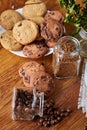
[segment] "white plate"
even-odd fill
[[[29,58],[24,55],[22,50],[20,51],[9,51],[12,53],[18,56],[27,58]],[[49,48],[49,51],[44,55],[47,56],[53,53],[53,48]],[[0,34],[1,34],[6,31],[3,27],[0,26]],[[22,16],[22,8],[18,9],[16,11],[20,13]]]

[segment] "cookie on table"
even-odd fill
[[[29,58],[36,59],[40,58],[45,55],[48,51],[48,47],[46,46],[45,41],[36,41],[31,44],[24,46],[23,50],[23,54],[27,57]]]
[[[0,38],[1,44],[5,49],[10,50],[21,50],[23,46],[24,45],[22,45],[18,42],[17,42],[13,36],[13,34],[11,30],[9,30],[5,32],[0,35]]]
[[[47,11],[46,15],[45,16],[45,20],[49,20],[47,19],[51,18],[55,20],[57,20],[57,21],[62,23],[64,19],[64,16],[63,15],[60,11],[56,10],[54,11]]]
[[[64,28],[62,24],[57,21],[53,19],[49,19],[47,20],[41,24],[40,29],[41,27],[41,35],[45,40],[50,41],[57,42],[60,37],[64,34]]]
[[[40,71],[45,71],[45,69],[43,65],[38,63],[35,61],[29,61],[31,62],[27,62],[19,68],[19,73],[20,77],[24,77],[26,75],[30,75],[28,74],[32,75],[32,73],[36,73]]]
[[[17,23],[17,22],[22,20],[23,19],[21,15],[17,12],[14,10],[8,9],[10,10],[6,10],[1,13],[0,19],[0,23],[4,29],[5,28],[7,30],[12,30],[12,28],[13,28],[15,23]]]
[[[44,16],[47,10],[45,3],[41,1],[41,2],[36,1],[38,2],[35,1],[35,2],[28,4],[23,7],[23,15],[26,19],[30,19],[31,17],[35,17]]]
[[[35,88],[40,91],[47,92],[47,91],[51,91],[54,87],[54,83],[52,77],[50,76],[51,75],[43,71],[38,71],[40,72],[34,73],[33,72],[32,76],[28,75],[24,76],[23,79],[24,84],[27,88],[28,86],[31,91]]]
[[[16,40],[21,43],[21,44],[26,45],[32,42],[37,38],[39,31],[38,25],[36,24],[32,21],[26,20],[22,20],[24,21],[20,21],[16,23],[13,29],[13,35]]]

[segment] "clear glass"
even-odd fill
[[[71,36],[65,36],[63,37],[58,40],[58,44],[54,47],[53,56],[53,64],[54,76],[59,79],[68,78],[69,78],[73,77],[78,76],[79,72],[80,63],[81,59],[79,53],[80,44],[78,40],[75,38]]]
[[[37,89],[33,89],[33,93],[30,93],[29,90],[22,87],[20,88],[16,87],[13,89],[13,93],[12,106],[12,119],[15,120],[33,120],[36,115],[40,116],[41,118],[43,115],[44,99],[44,92],[39,92],[35,90]]]

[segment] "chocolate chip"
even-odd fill
[[[52,12],[50,13],[53,15],[56,13]]]
[[[21,23],[17,25],[19,26],[18,27],[22,26],[22,23]]]
[[[58,26],[57,28],[56,26],[55,30],[59,30]]]
[[[2,34],[0,38],[2,39],[3,38]]]

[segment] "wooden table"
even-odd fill
[[[24,63],[28,61],[32,61],[30,59],[22,58],[10,53],[10,52],[1,47],[0,48],[0,130],[49,130],[83,130],[85,125],[87,125],[87,120],[81,110],[78,110],[77,107],[78,97],[80,85],[80,77],[71,79],[61,80],[54,79],[55,81],[56,86],[53,95],[52,94],[51,98],[55,99],[57,105],[61,108],[71,108],[73,111],[70,116],[66,118],[61,122],[53,127],[47,128],[37,126],[36,122],[30,121],[13,121],[11,117],[11,107],[12,95],[12,91],[14,86],[17,86],[22,84],[22,81],[18,74],[18,70],[20,66]],[[0,0],[0,11],[1,11],[10,7],[11,3],[7,5],[7,1],[15,3],[15,8],[17,8],[23,6],[25,0],[10,0],[12,1],[6,0]],[[48,55],[50,56],[47,56],[37,60],[37,62],[42,63],[42,61],[50,74],[52,74],[53,73],[51,68],[52,60],[52,55]],[[44,1],[46,4],[48,9],[53,10],[59,9],[59,5],[57,1],[55,0],[44,0]],[[72,30],[70,25],[69,24],[67,27],[66,25],[66,29],[68,32],[69,33],[71,29]],[[80,2],[82,0],[78,1]],[[2,5],[4,4],[5,6]]]

